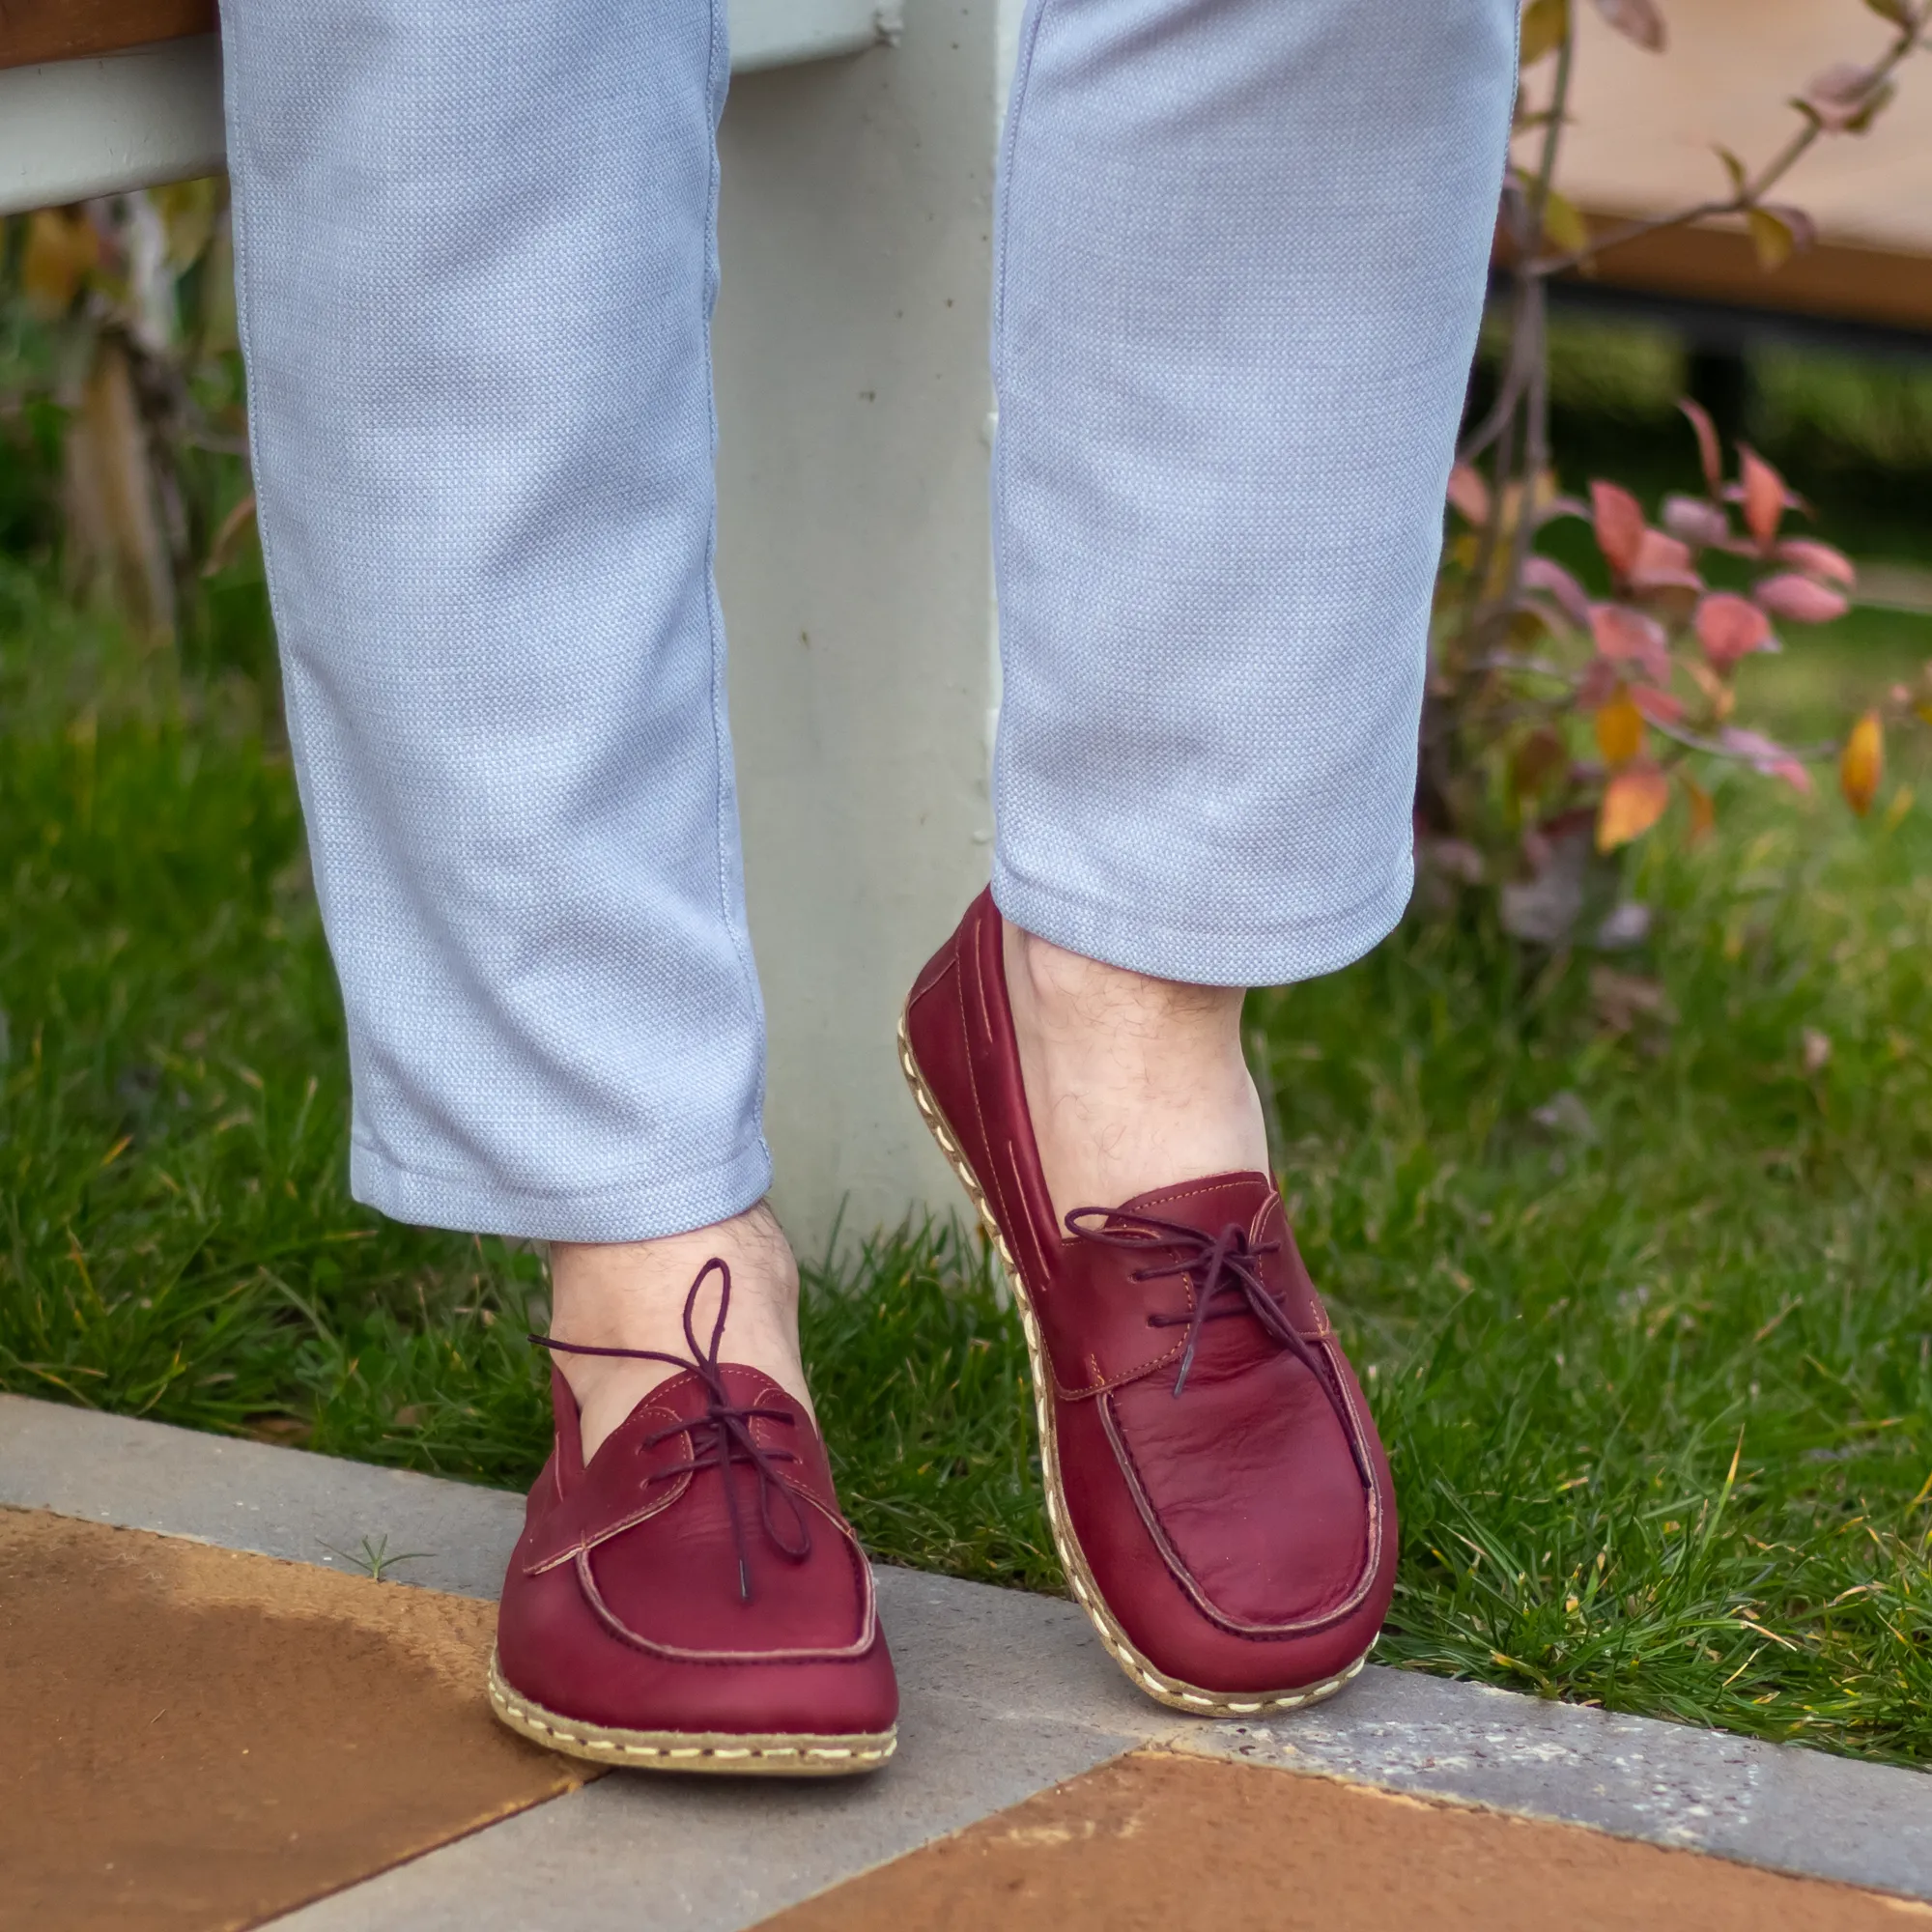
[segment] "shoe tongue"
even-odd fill
[[[666,1412],[687,1421],[698,1420],[707,1412],[711,1391],[702,1377],[689,1368],[673,1373],[639,1400],[621,1428],[629,1428],[646,1411],[656,1408],[659,1419],[652,1427],[662,1426]],[[734,1406],[785,1408],[802,1413],[801,1406],[768,1373],[746,1364],[724,1362],[718,1368],[727,1401]]]
[[[1218,1174],[1142,1193],[1122,1204],[1119,1212],[1145,1215],[1200,1229],[1211,1237],[1233,1223],[1253,1234],[1263,1212],[1279,1199],[1275,1182],[1266,1174],[1251,1170]]]

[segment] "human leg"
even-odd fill
[[[1072,1587],[1129,1676],[1168,1704],[1221,1716],[1293,1708],[1346,1685],[1380,1626],[1395,1574],[1394,1492],[1374,1424],[1284,1221],[1240,1046],[1240,989],[1333,971],[1384,936],[1408,897],[1416,733],[1442,497],[1477,323],[1513,88],[1514,0],[1370,8],[1351,0],[1032,0],[1007,141],[997,277],[995,514],[1004,671],[993,887],[920,977],[901,1045],[914,1094],[998,1241],[1028,1327],[1050,1517]]]
[[[685,1762],[716,1731],[719,1769],[863,1768],[890,1749],[891,1671],[803,1391],[791,1254],[765,1209],[761,1012],[746,929],[716,594],[708,324],[716,277],[714,129],[728,71],[723,5],[684,0],[233,0],[223,9],[239,278],[262,526],[319,897],[343,989],[355,1093],[352,1179],[357,1198],[401,1218],[553,1243],[557,1437],[504,1592],[500,1711],[526,1730],[647,1762]],[[867,1739],[806,1765],[798,1738],[842,1727]],[[775,1503],[775,1482],[820,1528],[816,1544]]]
[[[1263,1165],[1259,1104],[1239,1068],[1239,1003],[1205,991],[1309,978],[1347,963],[1387,932],[1408,896],[1416,734],[1442,497],[1480,307],[1513,88],[1514,8],[1502,0],[1385,8],[1156,0],[1049,0],[1030,17],[1006,159],[996,351],[1001,411],[996,490],[1005,686],[997,779],[996,900],[1015,926],[1013,1007],[1045,1163],[1063,1208],[1229,1165]]]

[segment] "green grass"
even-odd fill
[[[1396,1467],[1405,1531],[1400,1591],[1381,1656],[1435,1670],[1904,1761],[1932,1761],[1932,826],[1921,804],[1855,826],[1833,801],[1803,808],[1740,780],[1723,788],[1719,837],[1688,855],[1667,824],[1635,878],[1662,915],[1647,950],[1607,963],[1659,985],[1665,1006],[1614,1032],[1586,960],[1522,961],[1482,918],[1411,927],[1350,972],[1254,1001],[1302,1244],[1364,1371]],[[0,1387],[497,1484],[526,1481],[545,1448],[543,1371],[520,1336],[542,1313],[542,1267],[528,1251],[384,1224],[346,1199],[341,1021],[304,869],[293,783],[262,691],[234,668],[190,681],[47,596],[35,573],[0,567]],[[1034,1588],[1059,1587],[1037,1498],[1022,1350],[975,1238],[944,1224],[882,1238],[809,1274],[806,1345],[849,1507],[883,1557]],[[1763,670],[1792,725],[1932,639],[1903,619]]]

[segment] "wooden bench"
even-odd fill
[[[0,214],[217,171],[224,155],[215,0],[0,0]],[[896,8],[874,0],[731,0],[730,18],[734,72],[858,52],[896,31]]]
[[[1666,53],[1649,54],[1610,32],[1591,6],[1576,8],[1579,38],[1573,125],[1566,128],[1559,180],[1572,200],[1597,220],[1653,215],[1724,190],[1724,176],[1712,145],[1720,142],[1754,166],[1776,152],[1801,124],[1788,103],[1816,72],[1837,62],[1874,58],[1890,38],[1887,24],[1861,7],[1812,0],[1681,0],[1665,9],[1671,39]],[[1723,315],[1843,326],[1883,334],[1932,337],[1932,63],[1920,57],[1900,74],[1898,98],[1867,135],[1825,137],[1801,160],[1775,196],[1807,210],[1819,226],[1818,245],[1766,273],[1740,226],[1713,225],[1657,233],[1607,254],[1573,297],[1646,298],[1708,313],[1721,334]]]

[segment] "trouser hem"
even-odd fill
[[[530,1193],[457,1179],[423,1175],[398,1166],[360,1141],[351,1147],[351,1190],[355,1200],[399,1221],[432,1227],[533,1239],[605,1243],[640,1240],[687,1233],[731,1218],[756,1204],[769,1190],[773,1174],[769,1148],[761,1138],[722,1167],[696,1175],[657,1176],[571,1194]]]
[[[1185,983],[1251,987],[1278,985],[1317,978],[1355,962],[1388,935],[1400,922],[1413,889],[1413,851],[1406,847],[1372,894],[1346,908],[1298,913],[1268,926],[1251,922],[1237,930],[1215,926],[1211,921],[1164,923],[1142,908],[1084,901],[1020,878],[997,856],[993,867],[992,895],[1003,915],[1015,925],[1066,950],[1122,969]]]

